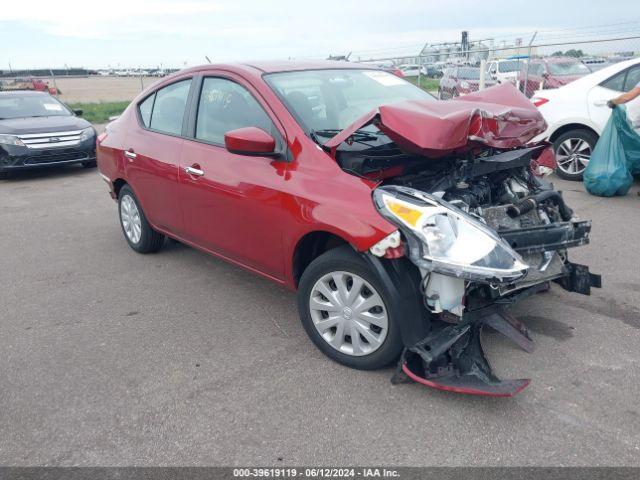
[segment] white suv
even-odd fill
[[[508,60],[494,60],[487,63],[487,71],[490,77],[498,83],[509,83],[516,84],[522,67],[525,62],[522,60],[514,59]]]

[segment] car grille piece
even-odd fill
[[[82,130],[75,130],[73,131],[43,133],[18,135],[18,137],[28,148],[35,149],[53,148],[73,146],[77,145],[80,141]]]
[[[45,164],[87,159],[90,158],[88,152],[77,150],[69,149],[67,150],[59,151],[48,153],[50,152],[43,152],[43,154],[26,157],[23,164],[27,165]]]

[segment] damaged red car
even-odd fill
[[[590,221],[579,220],[551,184],[535,175],[532,165],[548,153],[549,145],[528,143],[546,127],[536,108],[511,85],[501,85],[445,103],[389,72],[341,62],[269,63],[200,66],[175,73],[143,92],[98,139],[97,157],[100,171],[118,205],[119,220],[126,242],[138,253],[158,252],[167,236],[217,256],[297,291],[300,320],[313,343],[332,360],[357,369],[375,369],[397,364],[393,382],[414,381],[443,390],[508,397],[528,386],[529,379],[501,380],[492,372],[483,352],[480,333],[486,325],[502,333],[529,352],[533,345],[525,326],[509,314],[510,306],[553,285],[584,295],[601,280],[585,266],[570,262],[567,250],[588,243]]]

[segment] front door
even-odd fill
[[[284,259],[282,253],[282,226],[285,214],[280,201],[285,162],[268,157],[231,154],[224,146],[224,134],[231,130],[251,126],[259,127],[273,135],[279,148],[284,148],[284,138],[272,120],[249,90],[238,82],[227,78],[205,77],[202,81],[193,137],[184,141],[180,163],[180,190],[185,226],[185,238],[199,246],[219,254],[231,260],[278,279],[284,279]]]

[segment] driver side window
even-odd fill
[[[207,77],[203,81],[198,107],[195,138],[217,144],[224,144],[224,136],[226,132],[240,128],[249,127],[258,127],[273,135],[275,134],[275,128],[271,120],[251,93],[239,84],[229,80],[221,78]]]

